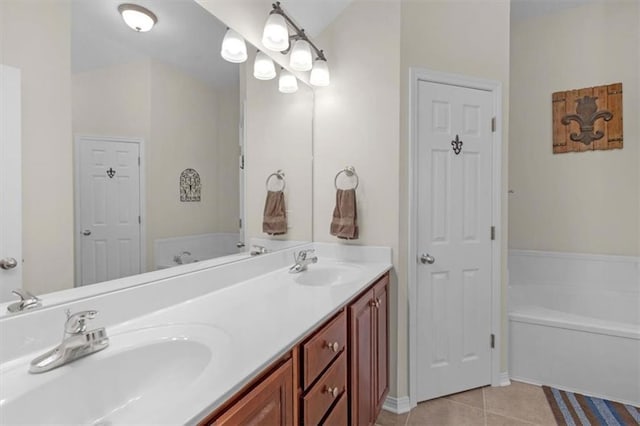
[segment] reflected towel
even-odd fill
[[[263,221],[263,232],[272,235],[279,235],[286,234],[287,230],[287,221],[285,204],[283,191],[268,191],[265,203]]]
[[[356,194],[355,189],[350,189],[344,190],[338,189],[336,193],[336,203],[330,228],[330,234],[343,239],[357,239],[359,235],[359,231],[357,221],[357,211]]]

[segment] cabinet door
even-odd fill
[[[213,424],[233,426],[242,425],[261,426],[293,425],[293,364],[290,358],[280,367],[266,378],[245,396],[223,413]]]
[[[349,349],[350,361],[350,377],[351,381],[350,394],[351,425],[369,425],[373,423],[373,411],[374,407],[373,394],[374,379],[373,368],[374,354],[372,350],[372,343],[375,337],[373,324],[373,290],[369,290],[349,307],[350,343]]]
[[[388,354],[389,342],[388,333],[389,329],[388,324],[388,319],[389,305],[388,298],[389,280],[387,275],[380,280],[374,287],[374,299],[376,303],[375,316],[375,330],[376,338],[374,342],[374,351],[376,355],[374,368],[375,386],[375,398],[374,421],[377,417],[383,405],[389,389],[389,358]]]

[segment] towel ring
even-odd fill
[[[281,181],[283,187],[279,190],[283,192],[286,186],[286,182],[284,178],[286,176],[285,175],[283,171],[279,169],[275,172],[269,175],[266,180],[265,185],[268,192],[269,190],[269,183],[271,179],[275,177],[276,178]]]
[[[355,176],[356,181],[355,186],[351,189],[357,189],[359,185],[359,178],[353,166],[348,166],[336,173],[334,180],[334,185],[336,189],[339,189],[337,184],[338,178],[343,172],[346,176],[351,177]]]

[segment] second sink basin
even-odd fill
[[[162,422],[162,402],[168,409],[178,396],[197,381],[205,373],[225,368],[227,355],[221,349],[229,346],[230,337],[225,333],[213,327],[197,325],[171,325],[137,330],[110,337],[111,345],[104,350],[44,374],[30,375],[26,365],[18,365],[3,374],[3,388],[0,392],[0,424],[90,424],[101,425]]]
[[[345,284],[353,282],[358,279],[362,271],[362,267],[353,264],[339,263],[334,262],[326,264],[315,264],[309,265],[308,269],[295,275],[294,281],[300,285],[324,287],[325,286],[332,286]]]

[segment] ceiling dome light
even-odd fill
[[[263,31],[262,43],[267,49],[280,52],[289,49],[289,35],[287,25],[284,17],[278,13],[271,13],[268,18]]]
[[[303,39],[295,41],[290,56],[290,65],[293,70],[300,71],[308,71],[312,69],[313,59],[309,42]]]
[[[118,10],[124,21],[129,27],[138,32],[145,32],[150,31],[157,22],[158,21],[156,15],[149,10],[141,6],[133,4],[122,4],[118,6]]]
[[[327,62],[326,60],[320,59],[319,58],[315,60],[310,76],[310,84],[316,86],[324,87],[330,85],[330,74]]]
[[[279,91],[282,93],[293,93],[298,90],[298,86],[296,77],[290,72],[288,70],[282,69],[280,74],[279,81]]]
[[[247,50],[245,40],[235,31],[229,28],[228,28],[224,37],[221,48],[221,56],[230,63],[241,63],[247,60]]]
[[[276,72],[274,64],[271,58],[263,52],[258,51],[254,63],[254,70],[253,74],[256,79],[263,80],[270,80],[276,77]]]

